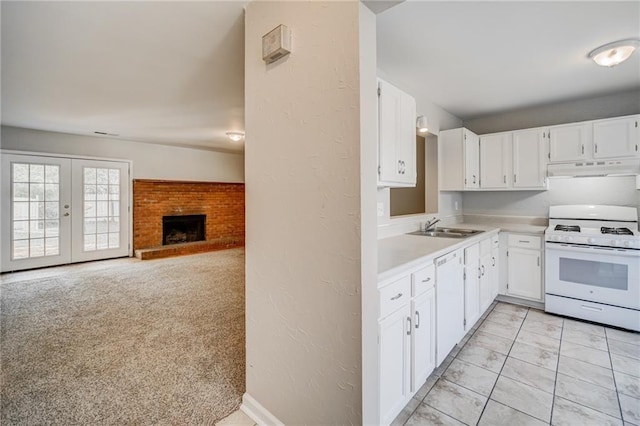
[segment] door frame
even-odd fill
[[[128,200],[128,210],[127,214],[129,223],[128,226],[128,257],[133,257],[133,173],[133,161],[128,159],[92,156],[50,153],[35,151],[9,150],[0,148],[0,156],[7,154],[25,155],[46,157],[61,158],[85,160],[106,161],[128,163],[129,168],[129,172],[127,185],[129,190]]]

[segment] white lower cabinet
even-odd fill
[[[431,262],[424,267],[396,279],[392,279],[388,285],[383,284],[380,289],[379,352],[379,404],[381,424],[390,424],[435,368],[435,266]]]
[[[478,243],[469,247],[464,250],[465,264],[464,307],[465,308],[464,327],[465,332],[469,331],[480,317],[480,283],[481,279],[480,256],[480,244]]]
[[[508,273],[506,295],[542,302],[544,299],[544,295],[542,277],[542,237],[522,234],[508,234],[507,262]]]
[[[493,301],[495,297],[493,294],[494,280],[495,275],[492,272],[493,265],[492,258],[492,239],[486,239],[480,243],[480,257],[479,261],[480,267],[479,298],[479,305],[480,313],[484,313]]]
[[[491,277],[490,281],[491,295],[491,301],[495,300],[499,293],[500,271],[499,263],[500,255],[499,238],[497,234],[491,238]]]
[[[474,244],[451,252],[434,260],[428,260],[421,266],[379,283],[378,357],[379,365],[379,422],[383,425],[390,424],[422,386],[435,368],[440,365],[456,344],[465,336],[465,318],[467,328],[471,328],[494,299],[497,292],[497,261],[498,239],[496,235]]]
[[[435,288],[432,287],[425,293],[414,298],[412,302],[413,324],[413,331],[411,335],[412,343],[411,341],[412,357],[411,355],[412,368],[411,391],[414,393],[418,391],[435,368],[435,324],[435,315],[436,311],[435,300]]]
[[[411,339],[410,335],[411,327],[409,323],[411,315],[410,306],[406,305],[379,322],[379,357],[380,367],[379,388],[380,396],[379,403],[381,424],[390,424],[411,398],[409,386],[410,380],[410,358],[411,354],[410,347]]]

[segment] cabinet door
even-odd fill
[[[416,132],[415,99],[392,85],[382,80],[378,80],[379,93],[378,104],[379,184],[403,187],[416,185]]]
[[[410,399],[409,389],[410,381],[410,349],[411,317],[410,306],[408,305],[383,319],[379,324],[379,393],[380,420],[384,424],[390,424]]]
[[[435,288],[431,288],[424,294],[414,299],[412,303],[413,320],[412,347],[412,374],[411,389],[412,393],[417,392],[424,383],[435,367]]]
[[[491,256],[491,268],[490,283],[491,301],[495,300],[499,293],[499,286],[500,278],[499,273],[500,269],[499,264],[499,260],[500,254],[498,245],[496,245],[492,247]]]
[[[464,328],[465,332],[471,329],[480,316],[480,282],[481,274],[479,250],[479,243],[465,249],[465,272],[464,301],[465,313]]]
[[[479,188],[480,184],[480,154],[479,137],[466,129],[463,129],[464,155],[465,162],[464,167],[464,188]]]
[[[507,294],[518,297],[522,297],[539,301],[543,300],[542,299],[541,251],[510,247],[507,254],[508,264],[508,273]]]
[[[551,162],[556,162],[571,161],[585,159],[588,151],[587,146],[589,141],[591,129],[591,122],[557,126],[549,128],[549,158]]]
[[[639,151],[640,137],[640,131],[638,126],[639,116],[627,117],[593,121],[594,158],[606,158],[636,156],[640,155]]]
[[[398,143],[399,160],[402,166],[399,181],[408,184],[415,185],[417,176],[416,163],[416,104],[414,98],[405,93],[401,93],[400,116],[399,122],[397,123],[399,136]]]
[[[546,151],[546,140],[547,129],[533,129],[513,132],[513,170],[512,183],[514,188],[544,188],[545,183]]]
[[[509,173],[509,168],[510,146],[512,135],[511,133],[502,133],[498,134],[480,136],[480,188],[506,188],[509,186],[507,177]]]
[[[487,254],[482,256],[480,260],[480,272],[479,295],[480,315],[485,312],[490,305],[494,298],[492,295],[492,263],[492,253],[490,252]]]
[[[379,180],[385,182],[394,182],[398,180],[401,175],[402,166],[400,156],[398,140],[400,136],[398,124],[401,119],[402,92],[393,86],[379,79],[378,117],[379,159]]]

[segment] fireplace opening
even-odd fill
[[[206,215],[181,215],[179,216],[163,216],[163,245],[167,245],[198,241],[205,241],[205,225]]]

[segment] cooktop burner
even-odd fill
[[[559,224],[555,226],[554,230],[556,231],[575,232],[580,232],[580,226],[576,225],[561,225]]]
[[[617,228],[605,227],[601,227],[601,233],[604,234],[626,235],[633,235],[633,233],[630,229],[626,228]]]

